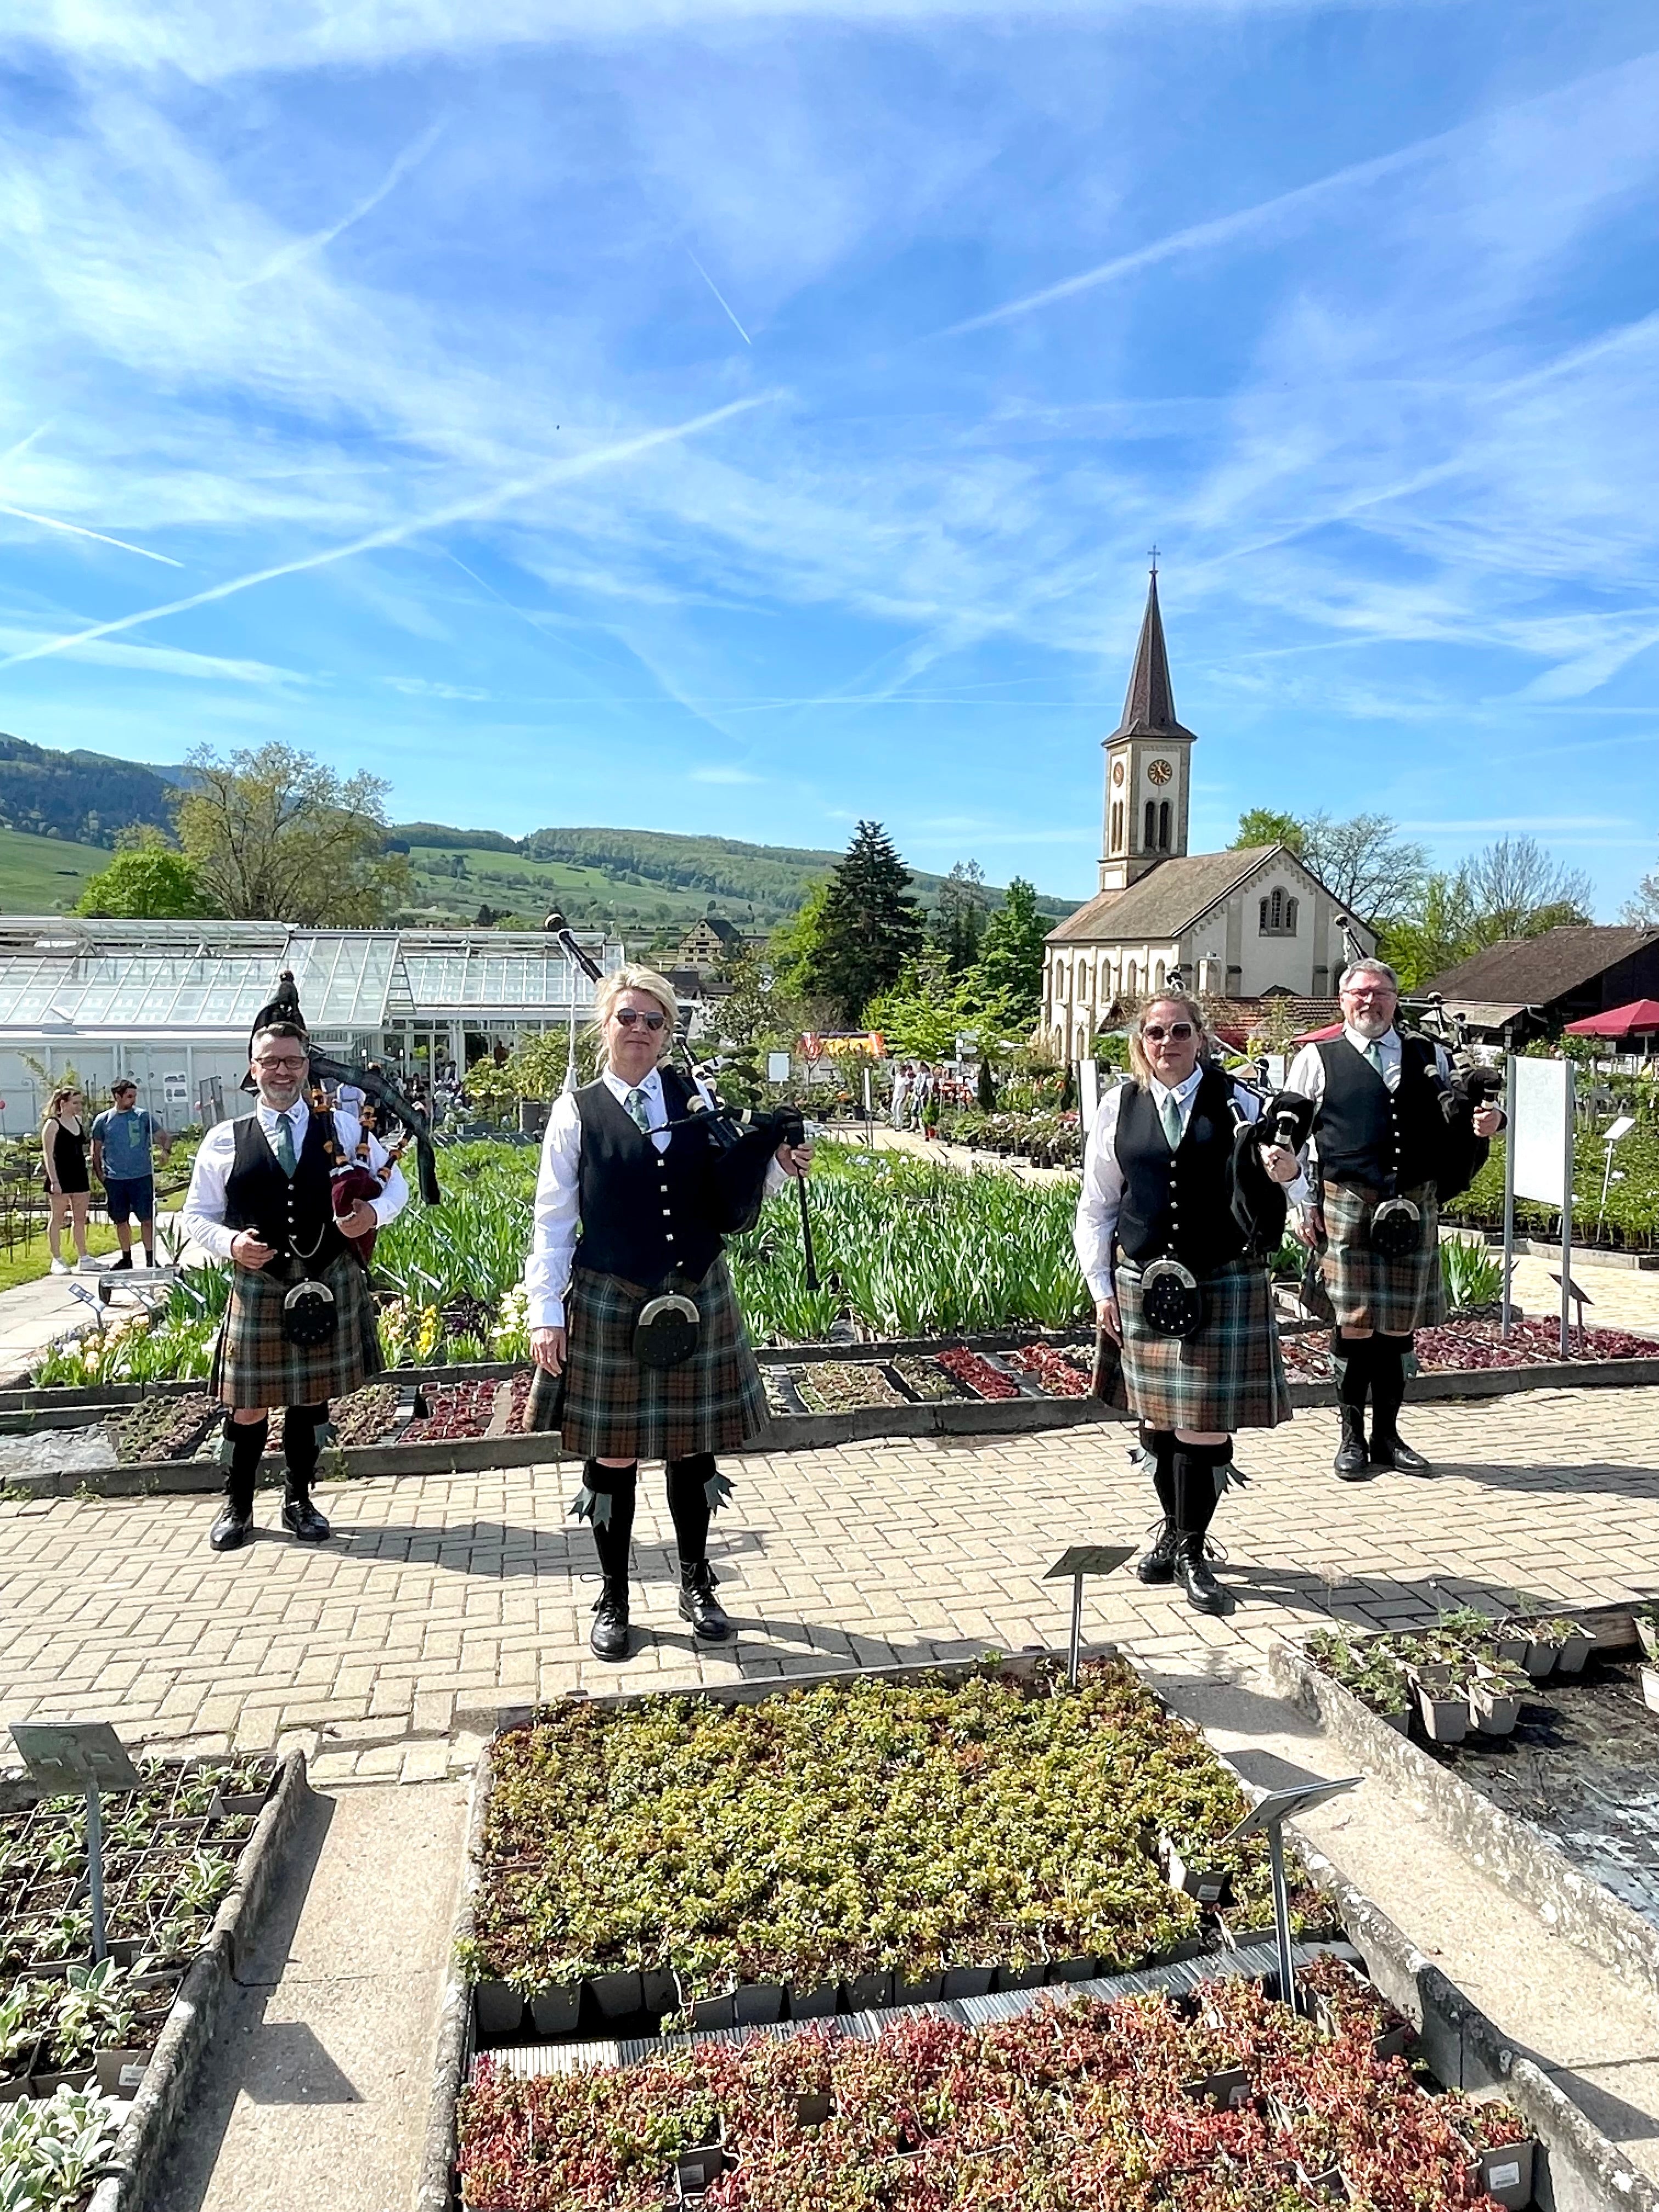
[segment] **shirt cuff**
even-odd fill
[[[1114,1286],[1109,1276],[1097,1278],[1091,1275],[1086,1279],[1090,1291],[1097,1303],[1115,1298],[1115,1294]]]
[[[562,1328],[565,1324],[565,1310],[562,1299],[556,1297],[548,1297],[530,1304],[528,1313],[528,1327],[532,1329]]]

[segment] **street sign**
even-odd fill
[[[105,1722],[32,1723],[13,1723],[10,1732],[31,1779],[53,1795],[79,1794],[90,1790],[108,1792],[132,1791],[142,1788],[142,1779],[111,1723]]]
[[[1067,1681],[1074,1688],[1078,1683],[1080,1662],[1084,1583],[1086,1577],[1109,1574],[1116,1571],[1135,1553],[1134,1546],[1096,1545],[1070,1547],[1045,1574],[1043,1579],[1072,1579],[1073,1586]]]

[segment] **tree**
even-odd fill
[[[846,1025],[856,1024],[867,1001],[896,982],[906,962],[920,951],[924,935],[923,918],[909,893],[909,874],[880,823],[860,820],[846,854],[830,878],[817,918],[817,940],[799,965],[799,981],[806,994],[830,1000]]]
[[[343,780],[322,762],[278,742],[221,757],[204,745],[186,757],[194,781],[176,804],[179,839],[208,896],[232,918],[283,921],[301,927],[373,927],[388,922],[413,891],[408,858],[386,850],[387,783],[366,773]]]
[[[109,866],[89,879],[74,910],[88,916],[138,919],[195,918],[211,915],[215,909],[190,859],[168,845],[159,830],[148,825],[137,830],[125,830],[117,836],[118,850]]]
[[[913,959],[907,961],[894,984],[869,1000],[865,1016],[868,1027],[883,1034],[889,1053],[898,1057],[938,1060],[954,1057],[956,1036],[964,1028],[974,1026],[976,1001],[967,981],[952,977],[941,946],[928,943]]]
[[[986,896],[983,872],[975,860],[957,863],[940,884],[932,935],[944,951],[951,973],[960,975],[970,969],[977,959],[985,924]]]
[[[1298,855],[1303,852],[1305,833],[1302,823],[1291,814],[1256,806],[1241,813],[1232,849],[1270,844],[1282,844]]]
[[[799,909],[774,931],[768,949],[775,975],[786,988],[804,994],[805,978],[815,963],[823,941],[824,909],[830,890],[830,879],[825,878],[809,884]]]
[[[1307,866],[1352,915],[1373,925],[1411,910],[1421,898],[1428,856],[1422,845],[1398,837],[1393,818],[1380,813],[1362,813],[1340,822],[1321,813],[1303,820],[1300,856]]]
[[[1587,874],[1562,866],[1531,836],[1505,837],[1486,848],[1466,865],[1479,945],[1538,934],[1551,927],[1589,923],[1594,889]]]
[[[988,1016],[1009,1031],[1025,1031],[1036,1021],[1041,1008],[1043,966],[1048,923],[1037,913],[1035,887],[1024,878],[1014,878],[1009,885],[1003,905],[990,916],[985,929],[981,957],[969,978],[975,1000]]]
[[[1413,990],[1464,959],[1477,947],[1474,910],[1466,868],[1452,872],[1436,872],[1427,878],[1418,912],[1388,921],[1379,932],[1379,951],[1398,972],[1402,988]]]
[[[718,973],[732,988],[719,1003],[712,1016],[721,1042],[745,1048],[788,1046],[811,1024],[804,1003],[781,980],[771,957],[746,945],[726,959]]]

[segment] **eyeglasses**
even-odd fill
[[[1147,1024],[1141,1030],[1142,1037],[1155,1042],[1165,1040],[1182,1042],[1191,1039],[1194,1033],[1194,1026],[1189,1023],[1174,1023],[1166,1027],[1157,1024]]]
[[[254,1060],[253,1065],[265,1072],[299,1072],[307,1065],[305,1056],[295,1057],[285,1055],[278,1057],[259,1055]]]
[[[1340,995],[1359,1000],[1376,999],[1390,999],[1398,996],[1394,986],[1378,984],[1371,987],[1348,986]]]
[[[659,1031],[666,1025],[667,1016],[659,1012],[646,1012],[629,1007],[622,1007],[616,1010],[613,1018],[618,1025],[629,1029],[642,1022],[647,1030],[653,1033]]]

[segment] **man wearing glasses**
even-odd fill
[[[699,1640],[723,1643],[732,1635],[706,1553],[711,1514],[730,1488],[714,1458],[753,1439],[765,1424],[765,1397],[721,1250],[729,1205],[710,1132],[682,1125],[697,1102],[690,1082],[663,1063],[672,1042],[677,1004],[671,983],[653,969],[632,964],[605,977],[596,989],[595,1017],[603,1068],[597,1079],[554,1103],[545,1132],[526,1277],[532,1354],[538,1369],[527,1425],[558,1428],[565,1448],[585,1462],[575,1513],[591,1520],[603,1579],[589,1641],[596,1657],[619,1662],[629,1652],[629,1559],[640,1459],[663,1459],[679,1565],[679,1612]],[[641,1323],[666,1292],[688,1298],[695,1316],[695,1344],[668,1366],[641,1358]],[[811,1166],[811,1146],[780,1146],[765,1169],[769,1192]]]
[[[1394,969],[1378,959],[1363,959],[1345,969],[1340,992],[1344,1023],[1342,1036],[1303,1046],[1288,1072],[1287,1088],[1315,1100],[1306,1183],[1297,1186],[1297,1234],[1314,1250],[1335,1325],[1331,1346],[1338,1379],[1341,1440],[1333,1465],[1340,1479],[1359,1481],[1382,1468],[1424,1474],[1430,1462],[1401,1439],[1397,1425],[1413,1331],[1439,1322],[1444,1313],[1438,1246],[1438,1206],[1453,1154],[1450,1133],[1460,1115],[1480,1146],[1503,1126],[1502,1110],[1487,1105],[1472,1112],[1452,1096],[1448,1054],[1430,1039],[1397,1031],[1398,983]],[[1373,1417],[1369,1446],[1364,1421],[1368,1393]]]
[[[228,1410],[225,1445],[226,1502],[210,1534],[215,1551],[231,1551],[249,1540],[257,1475],[273,1407],[284,1408],[283,1525],[301,1542],[321,1543],[331,1531],[310,1496],[330,1401],[360,1389],[383,1365],[364,1264],[348,1241],[393,1220],[408,1200],[403,1176],[375,1137],[367,1139],[367,1163],[385,1179],[381,1195],[335,1216],[331,1177],[356,1158],[359,1123],[343,1111],[313,1115],[306,1102],[310,1040],[296,1018],[270,1018],[267,1009],[251,1038],[250,1073],[258,1100],[254,1112],[209,1130],[198,1151],[182,1217],[185,1235],[201,1251],[234,1263],[230,1304],[216,1345],[211,1388]],[[294,1320],[294,1291],[307,1280],[322,1285],[328,1298],[305,1294],[304,1307],[333,1313],[325,1334]]]

